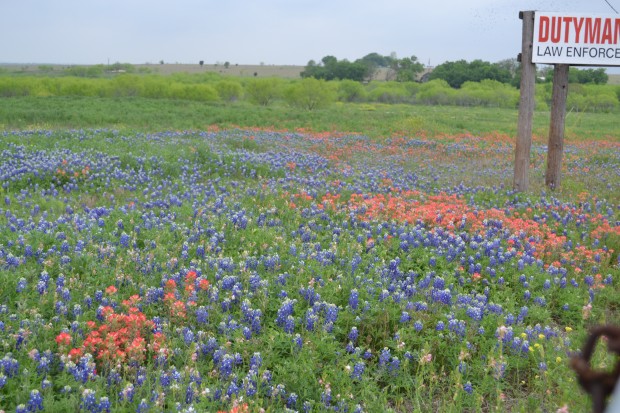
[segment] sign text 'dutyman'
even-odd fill
[[[616,16],[574,14],[547,12],[536,12],[535,16],[532,63],[616,66],[620,66],[620,18]]]

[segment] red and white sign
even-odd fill
[[[534,34],[532,56],[532,63],[585,65],[594,66],[620,66],[620,17],[616,15],[594,15],[574,13],[542,12],[536,11],[535,15]]]

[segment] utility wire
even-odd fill
[[[612,6],[608,0],[604,0],[611,9],[617,14],[619,14],[617,10]]]

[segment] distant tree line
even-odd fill
[[[481,60],[474,60],[470,62],[463,60],[449,61],[439,65],[421,79],[420,74],[424,73],[424,67],[415,56],[398,59],[395,54],[388,56],[383,56],[377,53],[371,53],[352,62],[345,59],[339,60],[334,56],[324,56],[319,63],[311,59],[300,74],[304,78],[310,77],[326,80],[351,80],[361,82],[376,79],[378,71],[383,69],[386,73],[386,80],[393,80],[398,82],[421,81],[426,81],[438,79],[446,81],[451,87],[457,89],[467,82],[479,82],[483,80],[491,80],[517,87],[520,85],[520,64],[514,59],[508,59],[494,63]],[[569,74],[569,82],[583,84],[606,84],[609,79],[604,69],[583,69],[571,68]],[[538,78],[540,82],[552,82],[553,70],[547,67],[540,70]]]

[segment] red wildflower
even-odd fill
[[[62,332],[56,336],[55,340],[59,346],[66,346],[70,344],[71,342],[71,337],[68,333],[64,332]]]

